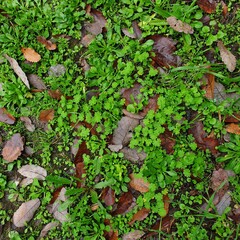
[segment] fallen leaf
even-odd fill
[[[157,111],[159,107],[157,102],[158,102],[159,95],[157,94],[156,93],[153,97],[149,98],[148,103],[139,114],[142,116],[146,116],[149,111],[152,110],[155,112]]]
[[[114,131],[112,141],[112,145],[116,145],[120,146],[120,149],[128,144],[132,136],[132,132],[137,125],[139,125],[139,120],[127,117],[122,117],[122,119],[118,122],[118,126]]]
[[[142,239],[148,239],[153,236],[159,234],[159,230],[163,231],[164,232],[170,233],[173,222],[174,224],[175,219],[171,216],[167,216],[163,218],[162,219],[157,221],[150,229],[152,229],[149,232],[144,235]]]
[[[164,133],[160,134],[159,139],[160,137],[161,143],[161,145],[163,149],[165,149],[167,154],[173,154],[174,152],[174,148],[176,141],[174,137],[172,132],[167,129],[169,128],[165,127],[165,129]]]
[[[226,91],[224,86],[220,83],[216,82],[214,84],[214,100],[215,100],[217,104],[219,104],[224,101],[227,97]]]
[[[84,167],[84,162],[78,162],[78,164],[77,162],[75,166],[76,168],[76,173],[75,177],[79,179],[78,181],[77,179],[77,187],[80,188],[84,186],[85,185],[85,181],[86,177],[82,177],[86,174],[85,165]]]
[[[20,186],[24,186],[23,187],[30,185],[32,182],[33,184],[33,179],[31,178],[25,178],[20,182]]]
[[[240,135],[240,128],[239,124],[231,123],[229,124],[227,124],[226,127],[227,128],[225,128],[228,133],[231,133],[235,134]]]
[[[38,236],[37,240],[40,240],[45,237],[50,230],[58,226],[60,224],[57,222],[52,222],[48,223],[48,224],[44,226],[40,233],[39,238]]]
[[[144,152],[143,151],[139,152],[138,153],[137,149],[133,149],[126,147],[125,147],[119,151],[124,154],[124,157],[127,161],[128,160],[133,163],[142,164],[144,160],[147,156],[148,155]]]
[[[23,149],[23,145],[24,145],[23,139],[19,133],[16,133],[7,141],[2,151],[2,155],[4,159],[5,160],[9,162],[13,162],[15,160],[20,156]]]
[[[90,33],[95,36],[101,33],[102,33],[103,29],[106,25],[107,22],[105,18],[101,12],[97,10],[93,9],[91,9],[90,14],[94,19],[94,22],[92,23],[88,23],[84,25],[85,30],[89,32]]]
[[[221,0],[222,9],[223,8],[222,12],[224,17],[226,17],[226,16],[228,12],[228,7],[223,0],[222,2]]]
[[[149,209],[143,208],[142,209],[135,213],[132,218],[128,224],[131,225],[132,225],[136,222],[134,221],[141,221],[145,219],[148,215],[150,211]]]
[[[122,31],[124,34],[126,36],[133,39],[137,38],[136,34],[134,33],[130,33],[128,29],[127,28],[123,28]]]
[[[207,13],[211,14],[212,13],[216,11],[216,7],[217,5],[215,0],[198,0],[197,3],[200,8]]]
[[[39,119],[41,122],[47,122],[53,120],[54,116],[54,109],[49,109],[47,110],[43,110],[40,112]]]
[[[236,57],[225,47],[221,41],[218,41],[217,45],[219,49],[221,58],[222,58],[222,60],[225,64],[226,65],[228,70],[231,72],[233,72],[235,70],[236,66]]]
[[[45,180],[45,179],[47,175],[47,171],[43,168],[39,166],[35,165],[25,165],[21,167],[18,171],[21,175],[25,176],[25,177],[34,179],[35,178],[39,180]]]
[[[31,132],[33,132],[35,129],[35,127],[32,123],[30,118],[29,117],[25,117],[23,116],[21,117],[20,118],[20,119],[24,124],[27,130]]]
[[[88,47],[93,40],[94,40],[95,36],[91,34],[87,34],[83,36],[81,40],[81,44],[85,47]]]
[[[108,187],[104,188],[101,194],[101,198],[104,202],[106,205],[107,206],[112,206],[115,202],[115,192],[112,188]]]
[[[18,63],[15,59],[10,57],[6,54],[4,54],[4,56],[9,62],[12,68],[17,75],[28,88],[30,89],[29,82],[26,75],[21,68]]]
[[[21,204],[21,205],[14,214],[13,217],[13,222],[16,227],[24,227],[26,223],[32,219],[36,210],[39,208],[40,204],[40,200],[37,198],[38,199],[31,200],[27,202]]]
[[[139,103],[141,98],[141,94],[140,90],[142,87],[142,85],[138,83],[135,83],[133,87],[132,88],[124,89],[123,89],[121,93],[122,93],[122,96],[125,100],[125,106],[126,106],[130,105],[128,104]]]
[[[63,95],[59,89],[55,90],[48,90],[48,92],[49,96],[53,98],[53,99],[60,100],[61,100],[61,98]]]
[[[216,210],[219,215],[222,215],[227,207],[229,207],[231,203],[231,196],[229,192],[226,192],[222,197],[221,199],[216,206]]]
[[[233,219],[233,221],[237,224],[239,224],[240,222],[240,209],[239,204],[236,209],[233,209],[232,214],[231,213],[229,217],[232,219]]]
[[[176,50],[176,48],[175,46],[177,42],[176,43],[173,39],[156,34],[154,35],[149,37],[146,39],[150,39],[154,41],[153,50],[155,52],[155,56],[153,57],[152,58],[156,65],[160,67],[165,67],[169,68],[169,66],[173,66],[175,67],[179,65],[180,65],[180,57],[173,54]]]
[[[114,216],[116,215],[123,214],[128,210],[132,203],[134,199],[132,194],[129,190],[128,192],[123,193],[119,199],[115,212],[114,210],[112,214]]]
[[[122,111],[124,115],[131,118],[140,120],[144,118],[143,116],[136,114],[131,113],[129,112],[125,109],[122,110]]]
[[[205,74],[204,78],[205,78],[207,82],[203,89],[204,89],[206,93],[205,92],[205,97],[208,99],[214,99],[214,95],[215,83],[215,76],[212,74]]]
[[[66,70],[65,66],[62,64],[57,64],[55,65],[50,67],[48,71],[48,75],[52,77],[59,77],[65,74]]]
[[[80,145],[78,149],[78,151],[74,159],[74,163],[75,165],[79,162],[84,162],[83,156],[84,154],[89,155],[90,153],[90,151],[88,149],[85,141],[83,141]]]
[[[38,36],[37,39],[37,41],[43,44],[44,46],[45,44],[45,47],[49,50],[54,50],[58,47],[57,46],[54,42],[53,44],[50,40],[48,40],[45,38],[41,36]]]
[[[37,89],[42,90],[48,89],[47,88],[44,82],[43,81],[38,75],[34,74],[30,74],[28,75],[28,79],[30,83],[30,85],[31,85]]]
[[[0,108],[0,122],[2,122],[10,125],[14,124],[16,119],[9,113],[7,111],[5,108]]]
[[[239,123],[240,121],[240,113],[234,113],[230,116],[226,116],[225,120],[223,121],[226,123]]]
[[[138,192],[144,193],[149,191],[149,183],[145,180],[143,178],[139,178],[137,177],[132,173],[131,175],[130,173],[130,178],[131,180],[129,184],[131,187],[132,188],[135,190],[140,191]]]
[[[215,170],[214,169],[212,176],[210,180],[211,182],[210,186],[216,194],[217,195],[221,198],[227,191],[229,186],[228,177],[228,172],[226,172],[226,170],[219,168],[221,169]],[[221,186],[225,181],[225,183],[221,188]]]
[[[166,216],[167,215],[169,211],[170,201],[170,197],[169,199],[168,195],[165,195],[163,196],[164,208],[166,212]]]
[[[141,237],[146,233],[144,232],[139,230],[135,230],[131,232],[123,235],[122,238],[122,240],[136,240],[141,239]]]
[[[132,24],[133,29],[135,34],[138,40],[139,39],[142,37],[142,32],[137,22],[138,21],[133,21]]]
[[[30,62],[36,62],[40,61],[41,57],[34,49],[30,48],[21,48],[21,50],[26,60]]]
[[[187,34],[193,34],[194,30],[193,29],[189,24],[185,23],[180,20],[176,19],[176,17],[172,16],[167,18],[167,21],[171,28],[172,27],[175,31],[179,32],[183,32]]]

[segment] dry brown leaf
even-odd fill
[[[147,181],[142,178],[138,178],[132,173],[131,175],[130,173],[130,178],[131,180],[129,184],[131,187],[132,188],[142,193],[148,192],[149,190],[149,185],[150,185]]]
[[[21,68],[18,63],[15,59],[10,57],[6,54],[4,54],[4,56],[9,62],[12,68],[17,75],[28,88],[30,89],[29,82],[26,75]]]
[[[26,60],[30,62],[36,62],[40,61],[41,57],[34,49],[30,48],[21,48],[21,50]]]
[[[228,70],[231,72],[233,72],[235,70],[236,66],[236,57],[223,45],[222,41],[218,41],[217,45],[219,49],[221,58],[222,58],[222,60],[225,64],[226,65]]]
[[[183,32],[187,34],[193,34],[194,30],[193,29],[189,24],[185,23],[180,20],[176,19],[176,17],[172,16],[173,17],[169,17],[168,16],[167,21],[171,28],[172,27],[175,31],[179,32]]]
[[[13,222],[16,227],[24,227],[26,223],[26,222],[30,221],[33,217],[35,212],[38,208],[40,205],[40,201],[39,199],[35,199],[27,202],[21,204],[21,205],[14,214],[13,217]]]
[[[164,133],[160,134],[159,137],[161,141],[161,145],[163,149],[165,149],[167,154],[173,154],[174,152],[174,148],[176,141],[172,132],[165,126],[165,130]]]
[[[228,7],[223,0],[222,2],[221,0],[222,9],[223,8],[222,12],[224,17],[226,17],[226,16],[228,12]]]
[[[112,206],[115,202],[115,192],[112,188],[108,187],[107,187],[105,188],[104,188],[101,195],[101,199],[103,199],[103,200],[107,207],[108,206]]]
[[[24,145],[23,139],[19,133],[15,134],[7,141],[7,142],[4,147],[2,151],[2,155],[5,160],[9,162],[11,162],[15,160],[20,156],[23,149],[23,145]]]
[[[9,114],[5,108],[0,108],[0,122],[1,122],[12,125],[13,124],[15,123],[15,119],[10,113]]]
[[[215,76],[212,74],[207,74],[203,77],[205,77],[207,81],[207,85],[203,87],[205,88],[202,88],[206,91],[205,96],[208,99],[214,99],[214,95],[215,83]]]
[[[131,225],[132,225],[136,222],[134,221],[141,221],[145,219],[148,215],[150,211],[149,209],[144,208],[138,211],[138,212],[134,214],[132,218],[128,224]]]
[[[50,40],[48,40],[45,38],[41,36],[38,36],[37,39],[37,41],[43,44],[44,46],[45,44],[45,47],[49,50],[54,50],[58,47],[57,46],[54,42],[53,44]]]
[[[167,215],[169,211],[170,199],[168,196],[169,195],[165,195],[163,196],[164,208],[166,212],[166,216]]]
[[[138,152],[137,149],[133,149],[126,147],[124,147],[124,148],[119,151],[124,154],[124,158],[128,160],[133,163],[135,163],[142,164],[144,159],[148,156],[147,155],[144,151]]]
[[[127,109],[122,109],[123,114],[126,116],[131,118],[140,120],[144,118],[143,116],[136,114],[131,113],[126,110]]]
[[[131,232],[123,235],[122,238],[124,240],[136,240],[141,239],[141,237],[146,233],[144,232],[139,230],[135,230]]]
[[[43,110],[41,111],[39,116],[39,120],[43,122],[47,122],[51,120],[53,120],[54,116],[54,109],[49,109],[47,110]]]
[[[30,85],[31,85],[37,89],[42,90],[48,89],[47,88],[44,82],[43,81],[38,75],[34,74],[30,74],[28,75],[28,79],[30,83]]]
[[[48,90],[48,93],[50,96],[51,97],[54,99],[59,100],[61,100],[61,98],[63,95],[59,89],[55,90]]]
[[[139,103],[141,95],[141,92],[140,91],[142,87],[142,85],[138,83],[135,83],[133,87],[128,89],[122,89],[122,96],[125,100],[125,106],[128,106],[130,104],[135,103],[133,102]]]
[[[28,117],[22,117],[24,116],[20,117],[20,119],[24,124],[27,130],[31,132],[33,132],[35,129],[35,127],[32,123],[31,119]]]
[[[123,28],[122,31],[124,34],[124,35],[128,36],[128,37],[133,39],[137,38],[136,34],[134,33],[130,33],[128,29],[127,28]]]
[[[198,0],[197,3],[200,8],[207,13],[211,13],[210,14],[216,11],[216,8],[217,4],[215,0]]]
[[[240,135],[240,126],[239,125],[234,123],[229,123],[231,124],[226,125],[226,130],[227,132],[235,134]]]
[[[38,236],[37,240],[40,240],[44,238],[50,230],[58,226],[60,224],[57,222],[51,222],[49,223],[43,227],[43,228],[40,233],[39,238]]]
[[[28,178],[34,179],[35,178],[39,180],[45,180],[45,179],[47,175],[47,171],[43,168],[39,166],[35,165],[25,165],[21,167],[18,171],[20,174]]]
[[[84,47],[88,47],[90,43],[94,40],[95,36],[91,34],[85,34],[87,35],[83,36],[82,40],[81,38],[81,43]]]

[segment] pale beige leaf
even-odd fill
[[[60,224],[57,222],[51,222],[49,223],[42,228],[44,229],[42,229],[38,238],[38,240],[39,240],[45,237],[50,230],[58,226]]]
[[[131,187],[132,188],[142,193],[148,192],[149,190],[149,183],[142,178],[140,178],[136,177],[133,173],[131,174],[130,175],[131,180],[129,184]]]
[[[122,239],[125,240],[136,240],[141,239],[141,238],[145,233],[145,232],[138,230],[134,230],[134,231],[123,235]]]
[[[41,57],[34,49],[30,48],[22,48],[21,50],[26,60],[28,60],[30,62],[36,62],[40,61]]]
[[[179,20],[172,16],[173,17],[169,17],[168,16],[167,21],[171,28],[172,27],[175,31],[179,32],[183,32],[187,34],[193,34],[194,30],[193,29],[189,24],[185,23],[180,20]]]
[[[33,132],[35,129],[35,127],[32,123],[30,118],[29,117],[25,117],[23,116],[21,117],[20,118],[20,119],[24,124],[27,130],[31,132]]]
[[[7,111],[5,108],[0,108],[0,122],[2,122],[10,125],[14,124],[16,119],[9,113]]]
[[[20,156],[23,149],[23,145],[24,145],[23,139],[19,133],[17,133],[12,136],[10,140],[8,140],[4,147],[2,151],[2,155],[5,160],[9,162],[11,162],[15,160]]]
[[[18,171],[20,174],[28,178],[34,179],[35,178],[39,180],[45,180],[45,179],[47,175],[47,171],[43,168],[39,166],[35,165],[25,165],[21,167]]]
[[[126,147],[124,147],[120,152],[124,154],[124,158],[132,162],[133,163],[135,163],[142,164],[144,159],[147,157],[146,153],[142,151],[140,152],[137,151],[137,149],[133,149]]]
[[[33,199],[35,200],[31,200],[22,204],[21,205],[14,214],[13,217],[13,222],[16,227],[24,227],[25,223],[29,221],[33,218],[35,212],[38,208],[40,205],[40,200],[38,199]]]
[[[34,74],[29,74],[28,77],[28,79],[31,85],[37,89],[42,90],[48,89],[47,88],[44,82],[43,81],[38,75]]]
[[[226,208],[230,206],[231,202],[231,197],[230,192],[226,192],[223,196],[219,202],[216,206],[216,210],[219,215],[222,215]]]
[[[25,178],[20,182],[20,186],[23,187],[30,185],[32,182],[33,184],[33,179],[31,178]]]
[[[15,59],[10,57],[6,54],[4,55],[5,57],[9,62],[12,68],[17,75],[28,88],[30,89],[29,82],[26,75],[21,68],[18,63]]]
[[[218,41],[217,45],[219,49],[221,58],[222,58],[222,60],[225,64],[226,65],[228,70],[231,72],[233,72],[235,70],[236,66],[236,57],[226,48],[222,42],[223,41]]]

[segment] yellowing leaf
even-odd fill
[[[6,54],[4,56],[9,62],[11,66],[14,71],[22,81],[28,88],[30,88],[28,80],[26,75],[21,68],[18,63],[15,59],[10,57]]]
[[[226,65],[228,70],[231,72],[233,72],[235,70],[236,66],[236,57],[225,47],[221,41],[218,41],[217,45],[219,49],[221,58],[222,58],[222,60],[225,64]]]
[[[34,49],[30,48],[22,48],[21,50],[26,60],[28,60],[30,62],[36,62],[40,61],[41,57]]]
[[[175,31],[179,32],[183,32],[187,34],[193,34],[194,30],[193,29],[189,24],[185,23],[180,20],[179,20],[172,16],[173,17],[169,17],[168,16],[167,21],[171,28],[172,27]]]
[[[38,199],[33,199],[35,200],[31,200],[22,204],[21,205],[15,213],[14,212],[13,218],[13,222],[16,227],[24,227],[25,223],[31,220],[35,212],[38,208],[40,205],[40,200]]]

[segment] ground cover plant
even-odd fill
[[[239,193],[240,155],[239,69],[240,15],[238,0],[223,1],[139,0],[106,1],[37,0],[33,1],[3,0],[0,4],[0,163],[0,239],[196,239],[240,239],[240,200]]]

